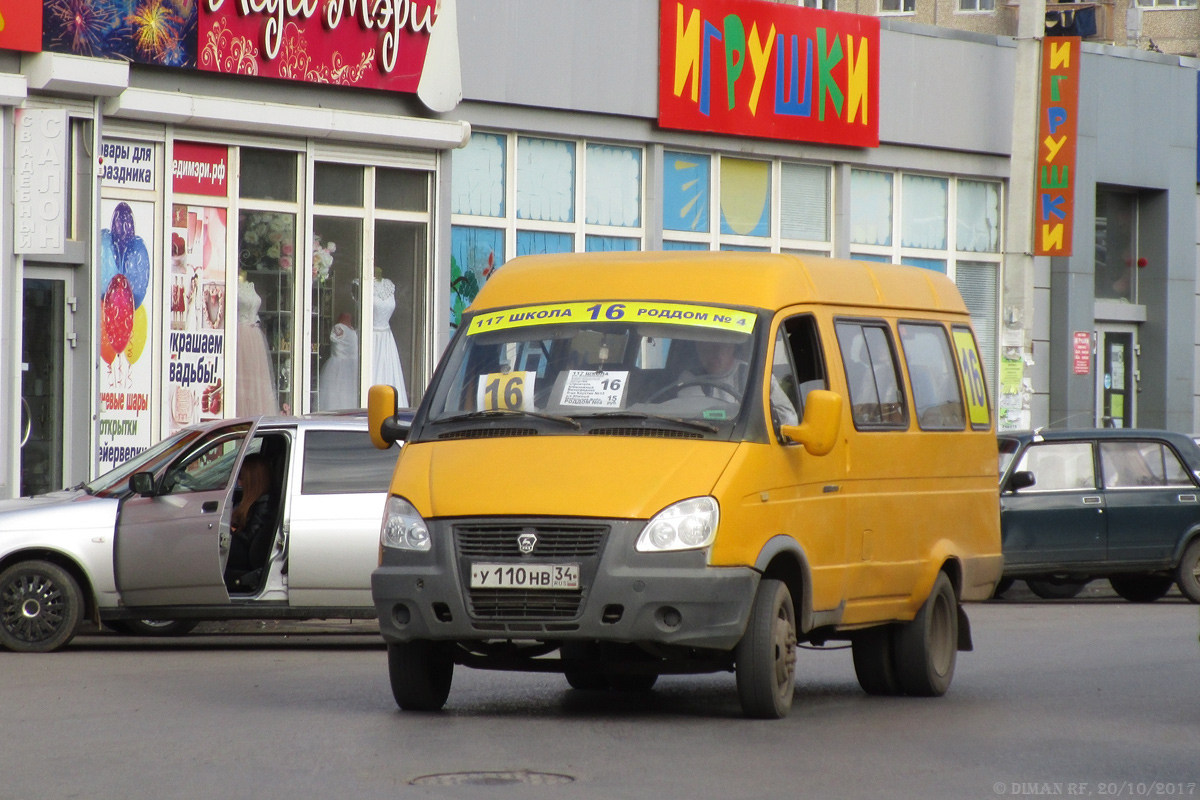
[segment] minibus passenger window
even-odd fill
[[[965,426],[965,412],[949,342],[944,327],[933,324],[899,323],[898,328],[913,395],[914,411],[919,426],[926,430],[962,430]]]
[[[838,322],[836,329],[845,369],[853,419],[857,428],[907,428],[907,412],[898,378],[895,357],[886,325],[881,323]]]

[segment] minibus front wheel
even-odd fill
[[[437,711],[443,707],[448,697],[452,682],[454,666],[454,642],[416,640],[411,642],[389,643],[387,647],[390,684],[395,701],[400,708],[407,711]]]
[[[765,578],[759,582],[746,631],[735,650],[735,672],[740,701],[745,715],[752,718],[780,719],[790,712],[794,691],[797,635],[794,606],[789,589],[783,581]]]

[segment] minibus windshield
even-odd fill
[[[753,382],[749,378],[753,359],[756,315],[748,310],[702,305],[658,302],[587,301],[533,306],[478,313],[455,341],[438,385],[433,386],[427,421],[436,425],[453,421],[497,419],[510,423],[518,415],[569,432],[580,428],[580,421],[601,420],[639,425],[647,420],[668,422],[683,429],[714,433],[737,420]]]

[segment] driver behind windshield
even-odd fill
[[[738,357],[736,344],[727,342],[696,341],[695,346],[698,364],[698,370],[684,369],[676,382],[683,385],[677,393],[677,397],[692,397],[705,396],[731,403],[739,402],[745,388],[749,374],[749,364]],[[786,425],[798,424],[797,412],[779,382],[772,375],[770,398],[772,410],[779,424]]]

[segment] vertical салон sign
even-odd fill
[[[1039,115],[1038,154],[1035,169],[1035,209],[1034,256],[1071,256],[1072,250],[1074,184],[1072,179],[1077,145],[1080,37],[1046,37],[1043,42]]]

